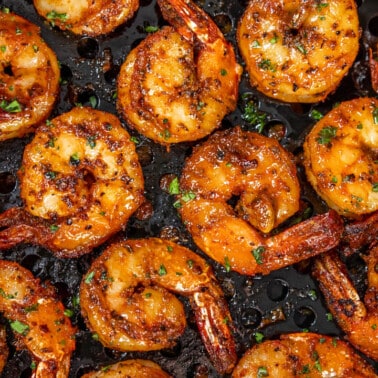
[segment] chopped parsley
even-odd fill
[[[17,320],[13,321],[10,321],[10,325],[13,331],[25,336],[28,332],[29,332],[30,328],[29,326]]]
[[[169,189],[169,194],[173,195],[177,195],[181,193],[180,192],[179,181],[177,177],[176,177],[170,182],[169,186],[168,191]]]
[[[87,284],[91,283],[94,277],[95,273],[96,272],[92,271],[90,273],[89,272],[85,278],[85,281],[83,281]]]
[[[265,247],[261,246],[258,247],[252,250],[253,257],[254,257],[258,265],[259,263],[259,265],[263,264],[263,252],[265,251]]]
[[[255,332],[257,333],[254,333],[254,336],[257,343],[261,343],[263,341],[264,337],[265,337],[263,333],[259,332]]]
[[[54,10],[52,10],[46,14],[46,17],[50,22],[52,26],[55,26],[55,21],[67,22],[68,17],[66,13],[59,13]]]
[[[319,120],[322,118],[323,118],[323,114],[319,111],[315,109],[314,109],[309,113],[311,114],[309,114],[311,118],[318,121]]]
[[[167,274],[167,272],[166,267],[162,264],[161,264],[158,271],[159,276],[163,276]]]
[[[77,152],[75,153],[74,154],[70,156],[70,164],[74,166],[76,166],[80,164],[80,159],[78,154]]]
[[[263,59],[258,63],[258,67],[265,71],[269,71],[267,70],[274,72],[276,71],[276,68],[272,63],[270,59]]]
[[[16,100],[9,102],[5,100],[2,100],[0,103],[0,108],[7,112],[12,113],[17,113],[22,111],[22,109],[20,103]]]
[[[258,132],[261,133],[267,122],[267,114],[259,110],[257,104],[252,100],[250,100],[245,104],[244,109],[242,116],[243,119],[251,125],[253,126],[257,126],[258,128]],[[248,94],[246,94],[245,97],[248,97]]]
[[[374,109],[372,113],[373,117],[373,120],[374,124],[378,124],[378,107],[377,107],[375,108]]]
[[[257,378],[267,377],[269,376],[268,369],[264,366],[259,366],[257,372]]]
[[[320,144],[321,144],[325,145],[330,143],[332,139],[336,136],[337,131],[337,127],[333,126],[326,126],[322,128],[318,134],[318,138],[315,140]]]
[[[96,145],[96,137],[97,139],[96,135],[92,135],[94,136],[88,136],[87,139],[87,145],[91,146],[89,147],[93,149]]]
[[[224,266],[226,270],[226,272],[230,272],[231,270],[231,264],[229,259],[228,256],[225,256],[224,259]]]

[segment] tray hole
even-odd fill
[[[369,31],[372,35],[377,37],[378,35],[378,15],[375,15],[369,20],[368,25],[368,29]]]
[[[99,99],[98,97],[93,90],[87,89],[79,93],[77,99],[78,100],[77,102],[83,105],[89,105],[94,108],[97,108],[99,104]]]
[[[113,65],[111,68],[104,73],[104,77],[105,81],[109,84],[115,84],[120,70],[120,66],[116,65]]]
[[[98,43],[95,39],[87,37],[80,39],[77,46],[77,51],[80,56],[84,58],[90,59],[94,59],[98,53],[99,49],[99,47]]]
[[[284,300],[287,296],[289,291],[289,286],[287,282],[281,279],[274,279],[274,280],[270,282],[267,288],[267,294],[269,298],[269,299],[276,302]]]
[[[309,307],[305,306],[304,306],[295,310],[293,317],[295,324],[302,329],[307,329],[314,324],[316,319],[316,315],[313,309]]]
[[[0,172],[0,194],[8,194],[10,193],[15,189],[17,181],[15,176],[13,173],[9,172]]]
[[[255,308],[248,308],[243,311],[243,312],[241,316],[241,321],[243,325],[247,328],[253,329],[258,327],[260,324],[262,320],[262,316],[261,311]]]
[[[60,72],[61,76],[62,84],[64,84],[68,82],[72,79],[73,76],[72,71],[67,65],[63,64],[62,64],[60,68]]]

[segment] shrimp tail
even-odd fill
[[[195,293],[191,299],[191,304],[194,311],[197,325],[203,342],[206,348],[212,362],[217,371],[222,374],[230,373],[236,364],[237,360],[236,348],[232,332],[232,319],[226,302],[220,294],[219,290],[213,285],[216,290],[209,290]]]
[[[340,259],[335,251],[331,251],[316,258],[315,265],[313,271],[314,276],[318,279],[321,290],[325,296],[326,302],[330,304],[330,310],[338,321],[347,325],[349,319],[355,316],[362,317],[366,315],[366,309],[349,278],[345,266]]]
[[[343,236],[340,246],[340,250],[344,256],[348,256],[356,252],[364,246],[369,245],[378,240],[378,212],[373,213],[373,214],[362,220],[355,221],[346,225]]]
[[[22,208],[16,207],[7,210],[0,215],[0,250],[4,250],[9,249],[21,243],[29,243],[33,244],[46,245],[51,236],[51,232],[48,231],[48,227],[42,223],[39,219],[33,217]]]
[[[191,37],[189,30],[194,33],[197,38],[204,44],[210,44],[220,38],[223,40],[224,36],[216,25],[204,11],[191,1],[179,0],[167,0],[169,1],[158,0],[158,3],[163,13],[165,19],[173,26],[181,31],[182,31],[184,27],[188,29],[187,33],[181,34],[190,41]]]
[[[317,215],[309,219],[299,223],[282,232],[267,239],[267,245],[272,252],[269,256],[269,260],[272,265],[269,270],[270,271],[275,268],[274,264],[279,264],[280,267],[289,265],[311,257],[326,251],[330,250],[339,244],[344,229],[344,225],[341,217],[334,210],[330,210],[329,212]],[[268,260],[264,268],[269,268]]]
[[[377,312],[377,288],[378,276],[375,270],[378,251],[377,247],[373,247],[367,260],[368,266],[368,289],[365,295],[364,302],[360,297],[349,276],[346,267],[335,250],[317,257],[312,271],[313,276],[318,280],[320,289],[324,295],[325,301],[332,315],[346,334],[347,338],[355,347],[368,356],[374,359],[378,359],[378,331],[376,326],[378,321]]]

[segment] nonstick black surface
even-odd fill
[[[307,330],[335,336],[344,336],[329,315],[316,284],[308,273],[307,263],[282,269],[263,277],[246,277],[233,272],[227,273],[223,267],[211,262],[226,294],[236,327],[236,337],[239,355],[254,344],[256,332],[264,333],[265,338],[273,338],[283,333]],[[94,39],[76,36],[53,28],[42,21],[35,11],[31,0],[0,1],[0,6],[8,8],[40,26],[43,38],[55,51],[61,64],[62,79],[61,94],[51,118],[70,109],[78,103],[89,105],[95,97],[96,107],[116,114],[115,103],[115,83],[119,68],[129,51],[146,37],[145,26],[160,26],[164,24],[155,1],[142,0],[140,9],[132,20],[110,35]],[[189,308],[184,298],[188,311],[188,327],[174,349],[145,353],[122,353],[105,348],[94,338],[85,325],[76,302],[80,280],[88,269],[93,258],[101,253],[102,247],[78,259],[58,259],[47,250],[29,245],[21,245],[11,250],[0,252],[0,258],[16,261],[31,271],[42,280],[50,280],[66,306],[74,310],[72,321],[78,328],[77,347],[73,355],[70,377],[79,377],[84,373],[123,359],[137,357],[148,358],[160,364],[167,372],[176,377],[219,377],[208,359]],[[378,0],[360,0],[358,4],[362,30],[361,49],[355,64],[336,92],[322,104],[308,105],[287,105],[268,100],[253,90],[244,76],[240,88],[240,103],[238,109],[224,120],[223,127],[239,125],[251,130],[256,130],[255,126],[249,124],[243,117],[245,101],[254,101],[268,120],[263,132],[266,136],[285,131],[281,143],[299,157],[304,137],[314,123],[309,113],[314,109],[324,113],[337,102],[361,96],[377,96],[371,89],[367,59],[367,47],[378,41]],[[165,188],[172,177],[179,176],[184,160],[196,143],[185,143],[172,146],[169,152],[163,147],[137,134],[125,124],[130,133],[139,139],[137,149],[144,172],[147,203],[137,215],[131,218],[126,230],[120,235],[135,238],[153,236],[167,237],[189,247],[203,255],[193,244],[173,206],[174,199]],[[16,172],[20,165],[24,146],[30,141],[30,137],[0,143],[0,211],[21,204]],[[237,23],[246,5],[244,0],[220,1],[208,1],[200,0],[199,4],[211,15],[230,41],[235,42],[235,31]],[[28,352],[16,350],[12,333],[7,325],[10,356],[1,377],[29,377],[31,358]],[[305,181],[303,171],[299,168],[303,186],[303,201],[313,209],[313,214],[327,209]],[[365,267],[357,256],[348,261],[357,286],[362,293],[365,287]],[[111,61],[110,70],[104,71],[104,63]],[[6,319],[0,318],[6,324]]]

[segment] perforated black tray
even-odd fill
[[[223,267],[211,262],[226,294],[237,331],[236,336],[239,355],[255,343],[255,332],[262,332],[266,338],[273,338],[282,333],[306,330],[332,335],[342,335],[339,329],[329,317],[316,284],[308,273],[306,264],[282,269],[263,277],[248,277],[226,272]],[[130,50],[146,37],[145,26],[160,26],[164,24],[155,1],[142,0],[140,9],[132,20],[110,35],[96,39],[79,37],[52,28],[44,23],[35,11],[31,0],[3,0],[0,4],[23,16],[41,27],[43,38],[55,51],[61,64],[62,82],[60,99],[52,116],[58,115],[72,108],[76,103],[89,104],[91,98],[96,98],[98,108],[116,114],[114,95],[116,79],[119,67]],[[176,377],[218,377],[207,356],[188,306],[188,327],[174,349],[145,353],[119,353],[103,347],[98,341],[94,340],[85,325],[75,301],[82,275],[86,273],[93,258],[101,252],[101,248],[78,259],[58,259],[45,249],[26,245],[21,245],[9,251],[0,251],[0,258],[16,261],[29,269],[42,280],[50,280],[56,287],[65,305],[74,310],[73,323],[78,326],[77,347],[73,355],[70,377],[79,377],[84,373],[123,359],[137,357],[148,358],[160,364],[167,372]],[[263,133],[268,134],[280,124],[286,132],[281,144],[295,154],[300,154],[304,137],[314,123],[310,116],[311,110],[316,109],[324,113],[331,108],[335,102],[366,95],[377,96],[371,89],[367,59],[367,47],[378,41],[378,2],[374,0],[360,0],[358,4],[363,33],[360,52],[353,67],[336,92],[323,103],[315,105],[288,105],[270,101],[251,89],[244,76],[240,88],[241,97],[247,93],[267,116],[267,123]],[[145,176],[146,196],[154,211],[142,221],[135,216],[130,219],[125,235],[131,238],[151,236],[164,236],[172,238],[198,252],[172,205],[174,200],[164,188],[164,183],[169,175],[179,175],[185,158],[195,143],[185,143],[173,146],[169,151],[130,130],[139,139],[138,152]],[[20,165],[23,149],[31,137],[0,142],[0,211],[21,204],[16,172]],[[211,15],[225,33],[227,38],[235,44],[235,28],[246,4],[246,0],[218,1],[208,1],[202,0],[198,3]],[[12,332],[7,333],[10,355],[1,377],[28,377],[31,373],[30,365],[31,359],[27,351],[19,351],[14,348]],[[325,207],[305,181],[303,173],[299,168],[303,186],[303,200],[312,206],[315,212],[323,211]],[[238,109],[223,120],[223,128],[238,125],[254,130],[243,118],[244,105],[241,99]],[[355,256],[350,265],[358,288],[363,292],[365,281],[365,265]],[[103,64],[110,61],[112,68],[104,73]]]

